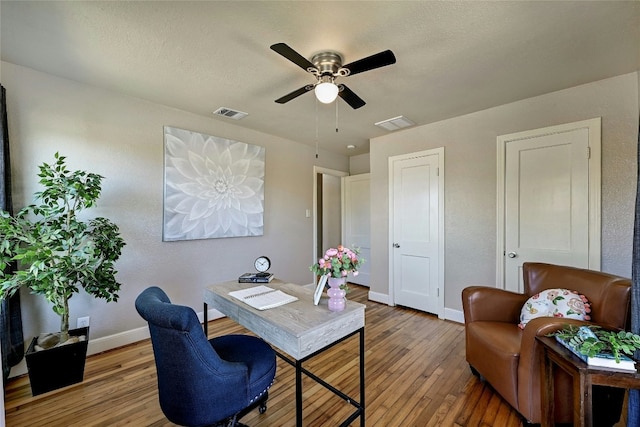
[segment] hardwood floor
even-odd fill
[[[486,385],[471,375],[464,354],[464,328],[461,324],[439,320],[434,316],[406,308],[393,307],[366,301],[366,288],[356,287],[349,298],[366,304],[366,421],[368,426],[491,426],[514,427],[521,425],[519,415]],[[162,413],[158,403],[155,366],[150,341],[144,341],[89,357],[86,365],[84,382],[32,398],[27,376],[7,381],[5,394],[6,426],[171,426]],[[355,398],[359,396],[358,371],[358,340],[356,336],[307,362],[306,367]],[[279,358],[276,379],[271,389],[267,413],[260,415],[257,410],[244,417],[241,422],[253,427],[295,426],[294,370]],[[304,426],[336,426],[352,412],[352,407],[309,379],[303,378]],[[231,333],[248,333],[245,329],[225,318],[209,322],[209,337]],[[359,420],[351,425],[358,426]]]

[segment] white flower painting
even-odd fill
[[[207,135],[171,127],[164,127],[165,159],[164,216],[163,241],[169,241],[263,235],[265,148],[259,146]]]

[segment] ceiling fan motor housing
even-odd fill
[[[329,51],[316,54],[312,58],[312,62],[317,69],[317,73],[321,76],[329,75],[333,76],[342,75],[339,71],[342,65],[342,57],[338,53]]]

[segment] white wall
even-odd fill
[[[369,153],[349,157],[350,168],[349,171],[351,175],[356,175],[360,174],[369,173],[370,169],[370,157]]]
[[[148,285],[158,285],[165,289],[174,302],[202,311],[203,287],[213,283],[237,278],[239,274],[253,270],[253,260],[260,255],[270,256],[276,276],[288,281],[303,284],[310,282],[308,266],[313,262],[312,219],[305,217],[305,211],[312,208],[313,166],[348,170],[348,158],[323,151],[316,160],[314,148],[240,127],[228,119],[200,116],[66,80],[2,61],[2,83],[7,90],[14,204],[18,209],[32,202],[32,193],[38,190],[37,168],[42,162],[51,161],[56,150],[67,156],[70,170],[83,169],[105,176],[103,194],[97,208],[89,212],[87,216],[106,216],[119,225],[126,244],[117,266],[119,280],[123,285],[118,302],[108,304],[81,293],[71,299],[71,325],[75,325],[76,317],[91,316],[91,339],[100,338],[146,326],[133,307],[135,298]],[[258,237],[172,242],[162,243],[163,145],[163,125],[172,126],[258,145],[266,147],[264,236]],[[59,320],[43,299],[23,292],[23,315],[25,340],[42,331],[59,330]]]
[[[496,214],[496,137],[501,135],[602,116],[602,271],[630,277],[635,193],[638,120],[638,74],[632,73],[431,124],[408,129],[373,139],[370,145],[371,175],[371,225],[372,235],[371,292],[388,295],[389,253],[388,228],[388,157],[438,147],[445,147],[445,308],[461,311],[461,292],[464,287],[474,284],[495,286]]]

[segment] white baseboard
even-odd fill
[[[149,330],[147,326],[142,327],[99,338],[89,340],[87,352],[88,356],[110,350],[150,338],[149,337]],[[9,378],[16,377],[27,373],[27,368],[25,359],[23,358],[20,363],[12,367]],[[208,312],[208,319],[209,321],[224,317],[224,315],[215,309],[210,309]],[[203,312],[197,312],[200,323],[204,320]]]
[[[464,314],[462,311],[445,308],[445,319],[448,320],[454,321],[460,323],[464,323]]]
[[[384,294],[376,292],[370,291],[369,291],[368,295],[368,299],[372,301],[380,303],[389,305],[389,298],[388,294]]]
[[[464,315],[462,311],[446,308],[445,307],[444,314],[444,319],[454,321],[460,323],[464,323]],[[372,301],[380,303],[389,305],[389,301],[390,299],[388,294],[384,294],[370,291],[368,295],[368,299]]]

